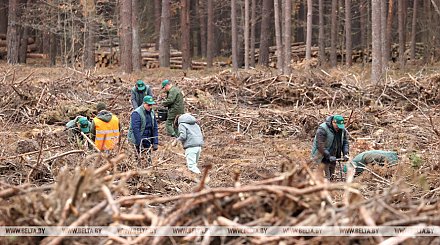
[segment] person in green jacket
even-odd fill
[[[184,114],[184,104],[183,95],[180,89],[172,84],[170,80],[164,80],[161,84],[163,90],[167,93],[167,98],[160,104],[164,107],[168,107],[168,111],[166,123],[165,127],[166,127],[167,134],[173,137],[178,137],[178,129],[174,127],[174,122],[177,115]]]
[[[66,130],[68,130],[69,139],[75,141],[76,141],[77,138],[82,145],[85,141],[85,140],[81,133],[82,132],[86,135],[90,133],[91,125],[91,124],[87,118],[83,116],[78,116],[74,119],[69,121],[65,126],[66,126]]]
[[[365,167],[368,165],[372,165],[377,164],[381,166],[392,166],[397,164],[398,162],[398,153],[394,151],[373,150],[369,150],[361,153],[355,156],[352,160],[352,164],[354,165],[355,169],[355,174],[358,175],[363,172]],[[347,163],[344,167],[344,172],[347,172]]]
[[[147,95],[153,97],[153,94],[151,89],[150,86],[145,84],[142,80],[138,80],[136,83],[136,85],[132,87],[131,92],[131,102],[133,109],[134,110],[141,106],[143,103],[143,98]]]

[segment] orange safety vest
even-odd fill
[[[95,142],[96,147],[100,150],[112,150],[118,142],[118,139],[120,135],[119,126],[119,119],[114,115],[112,115],[111,121],[107,122],[103,121],[100,119],[96,117],[93,119],[95,126],[96,131]]]

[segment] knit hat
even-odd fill
[[[96,108],[98,112],[104,110],[106,110],[106,104],[102,102],[99,102],[96,106]]]

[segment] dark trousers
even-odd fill
[[[151,154],[152,148],[150,142],[146,141],[144,141],[142,145],[142,148],[140,145],[136,145],[136,155],[138,162],[142,165],[143,165],[142,161],[146,158],[147,166],[151,166],[152,165],[152,161]]]
[[[331,181],[333,180],[333,176],[335,172],[336,164],[336,162],[330,163],[332,162],[330,162],[323,163],[324,165],[325,178]]]

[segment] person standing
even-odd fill
[[[152,108],[154,104],[156,104],[152,96],[147,95],[143,99],[143,105],[137,108],[131,113],[130,124],[128,135],[129,141],[134,144],[138,153],[140,153],[141,147],[144,149],[149,149],[151,146],[154,152],[158,149],[158,127],[157,122],[153,108]]]
[[[199,126],[195,117],[188,113],[178,116],[178,127],[179,135],[177,139],[173,142],[173,146],[177,144],[177,140],[181,142],[185,151],[185,155],[187,164],[187,168],[191,171],[197,174],[201,173],[198,167],[197,168],[197,163],[200,157],[201,153],[202,146],[204,145],[204,141],[202,132],[200,126]]]
[[[151,90],[150,86],[145,84],[142,80],[138,80],[135,85],[135,86],[132,87],[131,92],[131,102],[133,109],[134,110],[143,104],[143,98],[147,95],[153,97],[152,88]]]
[[[320,124],[315,135],[312,147],[312,160],[316,163],[323,163],[324,165],[325,177],[330,180],[332,180],[335,171],[336,163],[337,159],[343,156],[344,160],[348,160],[349,150],[349,143],[347,137],[347,130],[345,129],[344,120],[343,116],[339,115],[333,115],[328,117],[324,123]]]
[[[110,112],[106,110],[106,105],[100,101],[97,105],[97,109],[98,113],[97,115],[93,120],[91,124],[91,137],[95,144],[97,148],[101,151],[109,151],[114,149],[119,140],[120,134],[120,123],[118,117]]]
[[[172,84],[169,80],[164,80],[161,84],[162,88],[167,94],[166,99],[162,102],[162,106],[167,107],[168,111],[166,123],[165,127],[166,127],[167,134],[173,137],[178,137],[178,130],[174,126],[175,118],[179,115],[184,113],[184,106],[183,95],[180,89]]]

